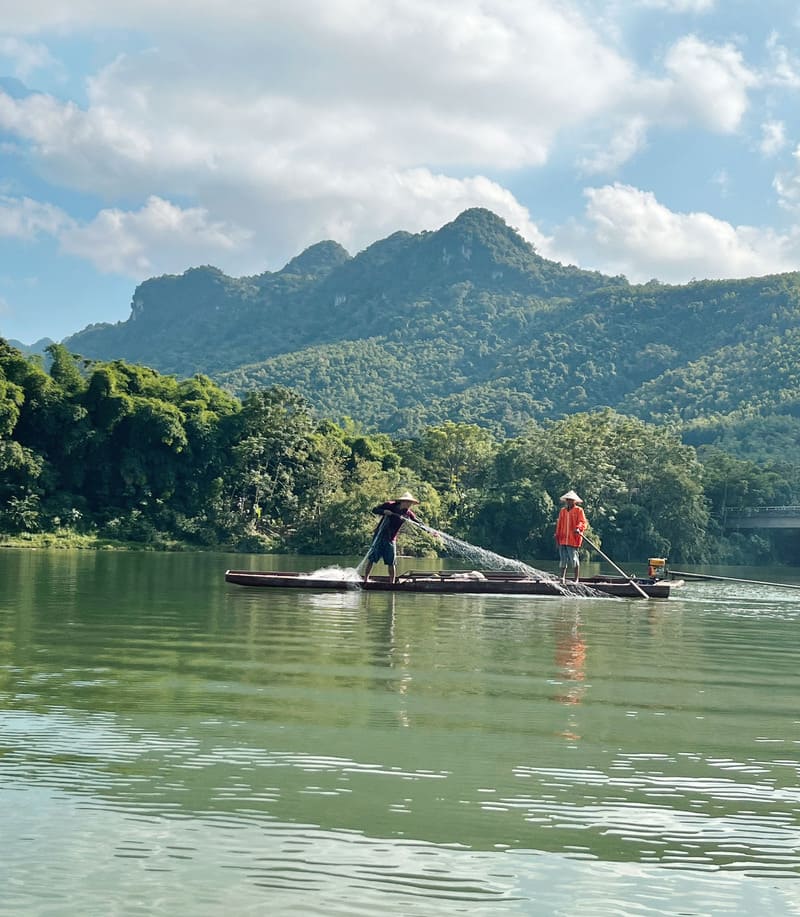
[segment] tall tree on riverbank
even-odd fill
[[[593,529],[611,552],[621,559],[639,558],[653,552],[670,554],[676,559],[701,560],[708,517],[701,482],[702,470],[694,452],[669,431],[608,410],[588,414],[576,414],[564,420],[530,428],[524,436],[505,442],[497,455],[484,501],[477,513],[470,533],[478,539],[497,532],[503,541],[498,549],[534,557],[547,556],[553,552],[552,526],[559,495],[572,487],[583,497]]]

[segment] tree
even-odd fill
[[[702,491],[701,468],[692,448],[683,445],[673,433],[606,409],[595,413],[576,415],[538,427],[531,427],[525,436],[507,442],[496,457],[486,501],[498,500],[519,515],[511,525],[519,541],[519,531],[528,524],[527,544],[552,554],[552,518],[545,522],[540,514],[549,499],[554,511],[560,494],[573,487],[584,500],[591,526],[611,553],[622,559],[634,559],[656,550],[683,560],[701,560],[708,514]],[[532,502],[530,520],[522,520],[523,507],[508,497],[517,481],[527,482],[523,489]]]
[[[0,530],[13,533],[37,531],[41,524],[41,496],[47,486],[50,470],[41,456],[13,441],[0,439]]]
[[[229,527],[238,527],[240,532],[263,533],[274,538],[285,538],[296,525],[303,507],[312,505],[323,485],[323,460],[315,448],[314,423],[307,405],[302,396],[281,387],[276,386],[247,394],[240,412],[226,419],[223,432],[229,445],[229,463],[221,496]]]
[[[72,354],[61,344],[53,343],[45,349],[51,356],[50,376],[58,386],[64,395],[72,397],[84,391],[87,387],[87,383],[78,365],[76,357]]]

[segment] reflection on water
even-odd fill
[[[249,559],[207,555],[91,555],[0,552],[0,794],[4,844],[0,914],[451,914],[800,914],[798,850],[800,846],[796,636],[800,607],[774,587],[692,585],[667,602],[244,589],[223,584],[224,568],[245,566]]]
[[[554,694],[554,700],[569,707],[580,705],[587,690],[586,677],[587,646],[582,629],[582,624],[578,609],[557,618],[555,626],[555,661],[557,672],[562,678],[561,689]],[[566,739],[576,741],[580,740],[578,716],[574,711],[570,711],[566,726],[560,734]]]

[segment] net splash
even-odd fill
[[[335,565],[333,566],[321,568],[307,574],[308,578],[313,579],[352,582],[356,583],[360,581],[361,577],[357,568],[345,568]]]
[[[418,521],[407,520],[441,541],[445,551],[455,556],[466,559],[472,567],[489,570],[506,571],[522,574],[532,579],[551,583],[555,589],[563,595],[593,597],[599,595],[597,591],[585,585],[577,583],[562,584],[560,579],[553,574],[528,565],[521,561],[503,556],[432,528]]]

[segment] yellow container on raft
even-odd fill
[[[663,577],[666,571],[666,559],[652,557],[648,559],[648,577],[659,579]]]

